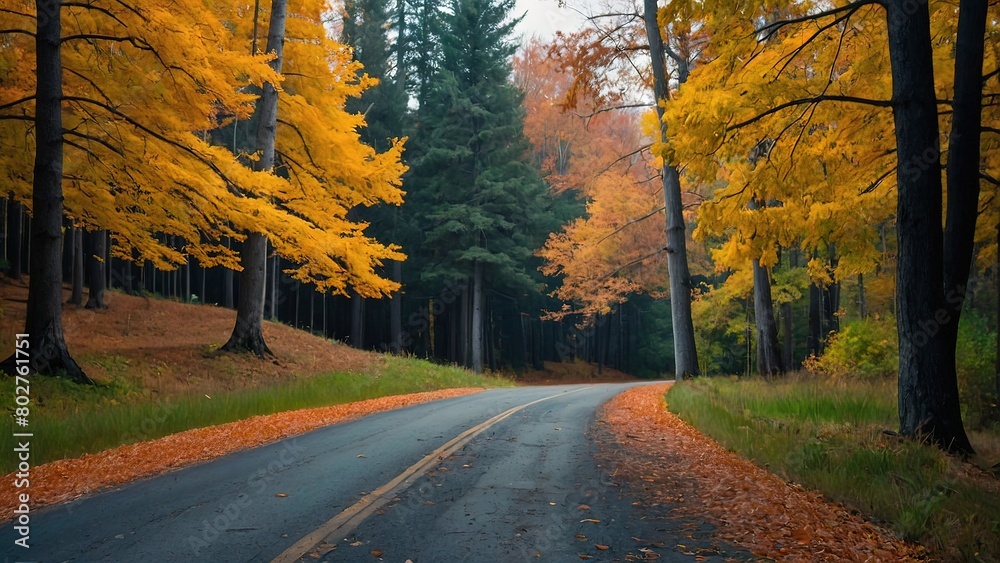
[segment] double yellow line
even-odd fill
[[[291,563],[299,560],[321,542],[335,533],[340,537],[347,536],[368,517],[409,486],[412,478],[423,474],[464,446],[477,436],[491,427],[525,408],[550,399],[574,393],[589,388],[583,387],[542,398],[507,410],[465,431],[432,452],[391,480],[365,496],[348,508],[304,537],[273,559],[271,563]]]

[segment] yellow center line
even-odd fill
[[[541,398],[507,410],[465,431],[432,452],[391,480],[372,492],[362,497],[359,501],[299,540],[286,550],[273,559],[271,563],[291,563],[297,561],[326,538],[337,532],[341,537],[348,535],[369,516],[385,504],[398,493],[410,486],[413,477],[425,473],[432,467],[466,445],[471,440],[494,425],[523,409],[541,402],[587,389],[587,386]]]

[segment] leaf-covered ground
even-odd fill
[[[678,517],[705,519],[715,525],[718,537],[766,558],[785,561],[916,561],[925,559],[925,548],[898,539],[888,530],[865,520],[842,506],[829,502],[819,494],[788,482],[723,448],[668,411],[664,399],[669,383],[638,387],[621,394],[607,404],[598,415],[598,438],[603,444],[602,461],[614,468],[614,476],[644,497],[647,510]]]
[[[153,440],[122,446],[95,454],[48,463],[31,469],[31,501],[34,508],[74,499],[92,492],[117,486],[142,478],[153,476],[199,462],[217,458],[237,451],[270,443],[331,424],[355,419],[373,413],[399,408],[433,400],[459,396],[481,391],[477,388],[460,388],[386,397],[339,405],[272,414],[221,425],[190,430]],[[15,494],[13,473],[0,478],[0,513],[8,517],[13,514]]]

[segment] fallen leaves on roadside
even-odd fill
[[[602,455],[616,468],[612,476],[626,480],[672,516],[707,519],[717,526],[716,535],[759,556],[785,561],[918,561],[924,559],[925,549],[897,538],[890,532],[826,500],[818,493],[788,482],[727,450],[668,411],[663,398],[670,384],[637,387],[620,394],[605,405],[598,418],[609,433]],[[646,560],[658,558],[656,551],[642,548]]]

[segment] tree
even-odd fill
[[[694,115],[683,113],[698,101],[682,88],[682,102],[670,119],[685,124],[683,151],[713,155],[716,164],[764,138],[778,139],[765,167],[751,172],[728,166],[729,187],[716,193],[718,203],[765,184],[771,197],[782,202],[783,227],[797,230],[804,249],[823,255],[824,246],[832,260],[826,265],[810,262],[810,272],[833,271],[838,279],[864,273],[875,263],[874,226],[885,224],[892,216],[866,221],[868,227],[852,235],[842,226],[857,221],[852,215],[885,208],[885,201],[895,203],[897,246],[897,322],[900,344],[899,389],[901,433],[913,437],[925,437],[954,452],[971,452],[962,424],[955,371],[956,327],[968,279],[972,236],[979,199],[980,157],[979,124],[983,82],[982,55],[986,4],[960,2],[956,31],[955,11],[942,3],[878,2],[858,1],[823,10],[811,6],[789,5],[797,10],[769,20],[767,5],[719,6],[709,19],[715,27],[729,31],[712,50],[719,56],[696,72],[694,92],[713,92],[708,104]],[[952,142],[948,152],[948,220],[942,231],[942,195],[939,120],[951,122]],[[936,69],[955,64],[955,96],[950,112],[942,112],[939,101],[951,87]],[[856,202],[894,186],[898,197],[858,208]],[[870,73],[892,70],[892,91],[871,82]],[[747,22],[774,21],[746,31]],[[816,152],[817,158],[802,158],[801,151]],[[810,195],[808,199],[796,195],[788,186]],[[823,192],[842,195],[829,200]]]
[[[481,371],[484,367],[484,326],[485,294],[491,284],[501,283],[522,287],[533,285],[523,268],[537,242],[537,214],[544,210],[544,187],[529,164],[518,89],[509,82],[511,71],[509,60],[515,49],[509,38],[518,20],[509,18],[514,0],[451,0],[443,17],[441,67],[417,116],[421,126],[416,137],[422,153],[414,162],[413,198],[428,220],[422,245],[429,252],[426,263],[435,265],[423,271],[424,282],[451,283],[456,279],[467,279],[472,288],[468,309],[460,314],[469,318],[468,336],[472,370]]]
[[[386,259],[404,259],[395,246],[385,246],[365,234],[366,224],[356,222],[349,212],[356,207],[382,203],[401,204],[400,177],[405,168],[400,161],[402,141],[394,138],[389,149],[380,153],[361,142],[359,132],[365,124],[363,115],[345,112],[346,100],[359,95],[375,82],[364,75],[358,78],[359,65],[351,60],[350,50],[329,38],[322,21],[326,3],[316,0],[299,4],[287,20],[289,36],[298,39],[287,44],[282,58],[283,77],[277,110],[282,119],[274,117],[277,137],[273,157],[281,175],[262,171],[274,184],[274,188],[251,193],[246,204],[259,208],[275,207],[281,212],[271,221],[259,221],[244,228],[247,232],[271,236],[276,253],[298,265],[287,270],[297,280],[315,285],[318,290],[346,294],[350,287],[364,298],[387,295],[399,286],[376,272]],[[265,349],[257,346],[257,332],[261,332],[264,289],[264,282],[246,293],[247,313],[238,313],[238,323],[229,347],[264,353]],[[258,257],[249,263],[263,275],[266,243],[251,252]],[[260,135],[258,146],[267,149]]]
[[[266,284],[267,249],[268,243],[267,235],[257,232],[251,232],[244,241],[240,254],[241,269],[236,321],[232,335],[221,349],[227,351],[249,351],[261,357],[271,353],[263,337],[263,324]],[[260,154],[253,164],[254,170],[273,173],[277,132],[278,110],[278,91],[275,83],[268,82],[263,85],[261,96],[257,103],[254,115],[257,124],[256,139],[256,152]],[[265,52],[273,56],[270,64],[276,75],[281,75],[285,37],[287,0],[273,0],[270,13],[266,48]]]
[[[92,233],[88,233],[86,249],[86,265],[89,291],[88,300],[85,306],[88,309],[105,309],[104,296],[106,288],[105,262],[107,233],[104,229]]]
[[[33,177],[31,237],[32,249],[29,265],[30,278],[25,331],[31,340],[30,366],[35,373],[53,373],[63,370],[71,379],[85,383],[93,383],[68,353],[62,328],[62,267],[60,243],[62,239],[63,195],[62,189],[63,169],[63,138],[62,109],[63,99],[61,43],[61,2],[57,0],[37,0],[35,4],[37,16],[35,39],[36,64],[35,161]],[[13,373],[14,357],[5,361],[5,368]]]
[[[692,284],[688,264],[686,240],[686,224],[683,213],[683,203],[680,184],[680,172],[675,164],[669,163],[664,155],[662,178],[666,217],[666,246],[673,326],[676,377],[680,379],[698,374],[698,363],[691,312]],[[669,85],[667,81],[664,44],[662,39],[656,0],[644,0],[644,21],[650,48],[654,95],[656,101],[661,143],[668,142],[668,134],[662,105],[668,98]],[[684,57],[675,57],[675,62],[679,65],[678,82],[683,83],[687,80],[689,60]]]
[[[987,7],[985,0],[961,0],[955,61],[955,95],[948,169],[949,203],[944,234],[941,229],[942,191],[940,168],[940,149],[929,9],[924,3],[915,6],[896,0],[885,3],[893,84],[893,107],[899,167],[897,174],[898,198],[897,204],[899,257],[898,270],[899,403],[900,433],[915,438],[926,436],[945,449],[964,454],[973,453],[962,423],[955,360],[959,319],[973,254],[972,246],[979,199],[979,144],[981,114],[983,45]]]

